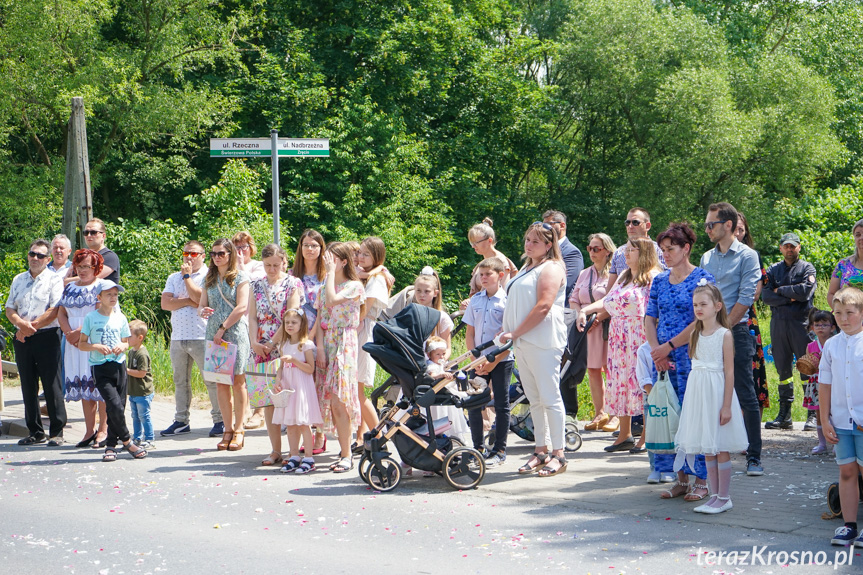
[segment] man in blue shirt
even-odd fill
[[[747,475],[764,475],[761,463],[761,419],[752,370],[752,360],[755,350],[755,341],[747,326],[748,311],[754,300],[757,283],[762,279],[757,253],[736,239],[733,232],[737,226],[738,212],[730,203],[720,202],[709,206],[704,229],[710,240],[717,245],[702,256],[700,266],[713,275],[721,292],[731,325],[734,342],[734,386],[743,414],[749,442],[747,453]]]

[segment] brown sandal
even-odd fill
[[[549,453],[534,453],[528,461],[523,466],[519,467],[518,472],[520,474],[529,474],[537,471],[541,467],[545,465],[550,459]],[[531,465],[531,459],[536,459],[537,463],[535,465]]]
[[[244,445],[244,431],[237,431],[232,435],[234,436],[228,447],[228,451],[238,451],[243,449]]]
[[[223,450],[227,450],[232,440],[233,436],[233,432],[227,431],[223,433],[222,439],[217,445],[217,449],[221,451]]]

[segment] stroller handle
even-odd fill
[[[495,361],[498,355],[507,351],[513,346],[513,341],[511,340],[504,344],[493,348],[487,354],[481,355],[476,359],[472,361],[461,369],[464,371],[468,371],[478,366],[486,361],[490,363]],[[493,340],[480,345],[477,349],[485,349],[494,344]]]

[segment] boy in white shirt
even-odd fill
[[[831,541],[835,545],[863,547],[863,535],[858,535],[857,519],[858,503],[858,475],[863,468],[863,292],[854,287],[846,287],[837,292],[833,300],[833,312],[841,332],[826,342],[823,349],[818,375],[820,408],[823,432],[827,441],[835,446],[835,454],[840,473],[839,490],[844,526],[837,528]]]

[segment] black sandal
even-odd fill
[[[538,462],[533,466],[530,465],[530,460],[518,469],[518,474],[528,474],[536,472],[539,468],[547,463],[550,459],[549,454],[547,453],[535,453],[531,456],[531,459],[535,458]]]
[[[126,446],[126,450],[132,455],[134,459],[142,459],[147,457],[148,453],[145,449],[139,446],[134,446],[138,448],[134,452],[130,448],[135,444],[131,442]]]
[[[102,458],[102,462],[112,462],[116,461],[117,457],[117,452],[112,448],[106,448]]]

